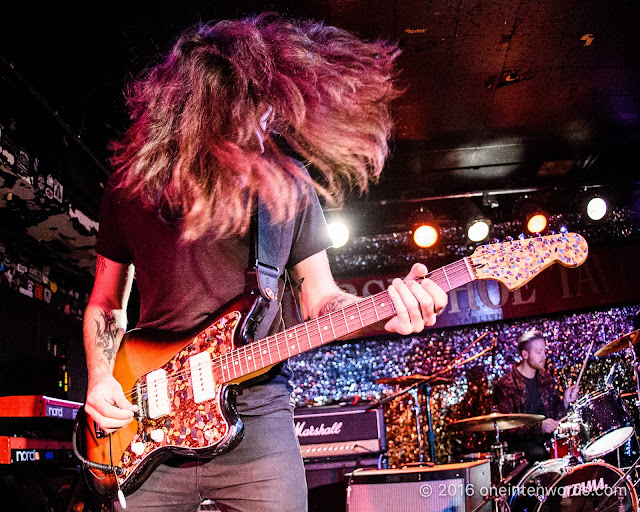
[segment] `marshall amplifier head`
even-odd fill
[[[294,412],[295,429],[301,448],[303,459],[326,459],[349,458],[380,454],[386,451],[386,434],[383,413],[382,409],[367,410],[365,406],[346,406],[317,407],[298,409]]]

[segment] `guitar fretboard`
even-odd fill
[[[215,380],[220,383],[227,383],[281,362],[289,358],[321,346],[351,334],[395,315],[396,310],[387,290],[381,292],[315,319],[299,324],[284,331],[231,351],[217,358],[213,365]],[[468,257],[433,271],[427,276],[446,292],[464,285],[476,279]]]

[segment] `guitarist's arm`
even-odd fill
[[[393,301],[397,314],[385,323],[384,327],[387,331],[406,334],[422,331],[425,327],[433,325],[436,320],[436,314],[446,306],[448,298],[445,292],[431,280],[425,278],[419,283],[416,279],[427,275],[427,268],[421,264],[415,264],[405,279],[394,279],[388,290],[390,296]],[[333,280],[326,252],[322,251],[313,255],[298,263],[293,269],[293,278],[297,282],[301,308],[305,320],[321,316],[358,301],[363,298],[343,292]]]
[[[115,262],[98,255],[96,266],[96,276],[91,296],[85,312],[83,324],[83,334],[88,374],[88,386],[85,410],[104,431],[109,433],[128,424],[133,418],[133,413],[138,409],[126,400],[121,386],[112,375],[116,355],[126,327],[126,307],[133,279],[133,266]]]

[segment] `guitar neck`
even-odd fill
[[[271,336],[231,351],[219,357],[214,366],[214,372],[219,382],[225,383],[236,380],[297,355],[349,335],[395,315],[396,311],[387,290],[381,292],[320,317],[297,325]],[[463,259],[440,268],[430,273],[428,277],[446,292],[464,285],[476,279],[470,258]]]

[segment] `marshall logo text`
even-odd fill
[[[295,427],[295,432],[298,437],[330,436],[340,434],[344,422],[335,422],[327,428],[323,422],[320,426],[310,426],[305,429],[306,421],[301,422],[296,422]]]

